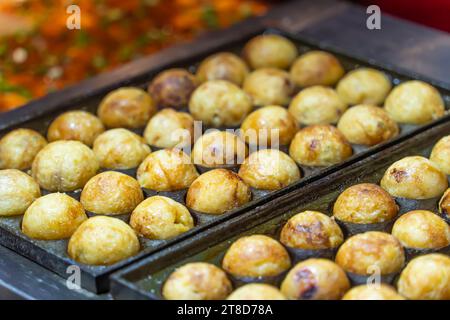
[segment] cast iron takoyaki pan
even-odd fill
[[[268,193],[254,192],[253,201],[237,209],[219,216],[207,217],[207,219],[199,219],[196,227],[190,231],[173,239],[164,241],[142,240],[142,250],[135,256],[110,266],[91,266],[79,264],[69,258],[66,252],[67,241],[34,241],[24,236],[20,230],[20,218],[0,218],[0,243],[27,257],[66,278],[71,276],[67,268],[72,265],[79,265],[81,272],[82,286],[95,292],[106,292],[109,287],[108,276],[113,272],[146,256],[195,234],[208,232],[212,226],[220,224],[221,229],[229,229],[228,220],[244,213],[264,211],[267,202],[293,192],[304,194],[303,188],[311,183],[332,173],[344,174],[344,168],[412,136],[448,120],[449,114],[429,124],[421,126],[400,125],[401,134],[394,139],[373,147],[353,146],[354,155],[343,163],[331,167],[314,169],[302,168],[304,175],[301,180],[281,190]],[[111,90],[124,86],[135,86],[145,88],[154,76],[160,71],[173,67],[182,67],[194,70],[200,61],[214,52],[225,51],[240,52],[244,43],[253,36],[263,33],[282,33],[276,30],[262,30],[258,27],[251,27],[244,31],[235,32],[233,36],[224,37],[221,41],[205,38],[190,46],[183,47],[184,51],[171,50],[169,54],[159,54],[153,59],[123,67],[105,76],[89,80],[77,86],[52,94],[25,107],[3,115],[0,121],[0,135],[4,135],[11,130],[20,127],[31,128],[45,134],[50,123],[56,116],[65,111],[80,109],[95,113],[97,107],[102,98]],[[342,63],[347,71],[362,66],[370,66],[386,73],[394,85],[412,79],[420,79],[433,85],[439,90],[446,104],[446,108],[450,109],[450,91],[428,79],[424,79],[417,75],[362,59],[338,51],[321,44],[316,44],[295,35],[282,34],[296,43],[300,53],[313,49],[326,50],[336,55]],[[180,200],[179,194],[164,194]]]
[[[417,155],[429,157],[432,148],[439,139],[450,134],[450,122],[446,122],[408,140],[386,149],[359,162],[349,166],[344,172],[335,172],[319,180],[314,181],[300,190],[294,190],[256,209],[251,210],[238,217],[230,219],[221,225],[209,229],[169,248],[163,250],[145,259],[114,274],[111,280],[111,291],[114,297],[120,299],[162,299],[161,291],[163,283],[176,268],[190,262],[207,262],[220,266],[225,253],[229,246],[240,237],[256,234],[263,234],[279,240],[280,230],[289,218],[302,211],[315,210],[332,216],[333,206],[337,197],[346,189],[351,186],[362,183],[371,183],[378,184],[386,170],[393,162],[408,156]],[[437,213],[439,199],[418,200],[396,199],[400,215],[415,209],[429,210]],[[390,232],[389,226],[383,231]],[[344,231],[344,236],[348,238],[348,233]],[[295,260],[291,251],[291,260]]]

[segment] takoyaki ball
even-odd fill
[[[251,283],[243,286],[237,289],[228,296],[227,300],[286,300],[286,299],[279,289],[273,286],[267,284],[259,283]]]
[[[199,176],[191,185],[188,190],[186,198],[186,203],[188,207],[197,211],[210,214],[219,215],[243,205],[251,200],[251,192],[249,186],[235,173],[229,170],[221,169],[214,169]]]
[[[39,186],[34,179],[25,173],[16,169],[7,169],[3,170],[0,170],[0,217],[5,216],[23,215],[27,208],[41,195]]]
[[[387,233],[374,231],[370,231],[352,236],[339,248],[336,258],[336,263],[342,267],[345,271],[361,275],[370,275],[376,271],[383,275],[393,274],[401,270],[405,261],[405,256],[403,248],[400,242],[393,236]]]
[[[35,157],[39,151],[47,145],[47,142],[43,136],[34,130],[28,129],[16,129],[3,136],[0,140],[0,169],[15,169],[24,170],[30,168]]]
[[[105,126],[109,128],[116,128],[120,127],[129,128],[139,128],[145,126],[151,117],[156,111],[156,106],[151,96],[143,90],[139,88],[129,87],[124,87],[111,92],[101,101],[97,112],[99,117]]]
[[[57,141],[50,143],[39,152],[35,158],[32,165],[32,175],[42,188],[51,191],[69,192],[82,188],[90,178],[96,174],[99,168],[99,163],[94,153],[89,147],[78,141]]]
[[[265,235],[254,235],[243,237],[235,241],[226,252],[222,262],[223,269],[232,275],[239,278],[246,277],[252,278],[277,276],[289,269],[291,265],[289,254],[283,246],[277,241]]]
[[[296,120],[285,108],[278,106],[266,106],[253,112],[246,117],[241,126],[241,136],[249,145],[260,145],[267,146],[288,145],[291,141],[296,133],[299,129]]]
[[[196,73],[196,77],[200,83],[212,80],[227,80],[239,86],[242,84],[249,71],[249,70],[246,64],[241,58],[234,54],[229,52],[220,52],[207,57],[199,66]]]
[[[232,290],[232,285],[225,272],[214,265],[208,263],[198,262],[189,263],[177,269],[171,274],[163,285],[162,294],[165,299],[170,300],[223,300],[229,295]]]
[[[398,281],[397,286],[399,293],[408,299],[417,300],[450,300],[450,257],[442,254],[429,254],[417,257],[410,261],[406,267],[402,272]]]
[[[328,166],[342,162],[351,156],[353,152],[351,146],[339,130],[333,126],[329,125],[313,125],[300,130],[295,136],[290,145],[289,152],[290,156],[300,165],[313,166]]]
[[[171,148],[175,147],[179,148],[183,148],[191,145],[194,137],[194,120],[190,114],[183,112],[178,112],[173,109],[168,108],[160,111],[151,118],[144,131],[144,137],[148,144],[160,148]]]
[[[289,247],[308,250],[325,249],[337,248],[341,245],[344,239],[343,233],[335,221],[326,215],[316,211],[304,211],[290,218],[283,227],[280,236],[280,242]]]
[[[314,86],[315,85],[332,86],[343,76],[345,72],[339,60],[333,55],[327,52],[314,50],[306,53],[297,58],[290,69],[291,78],[297,86],[302,87]]]
[[[132,212],[140,202],[144,201],[144,196],[139,184],[135,179],[128,175],[113,171],[106,171],[95,176],[88,181],[81,194],[80,200],[83,206],[86,210],[96,214],[114,215],[127,214]]]
[[[396,221],[392,229],[392,233],[402,244],[405,248],[424,249],[439,249],[450,245],[450,226],[441,218],[432,212],[425,210],[414,210],[403,215],[398,219]]]
[[[269,34],[265,35],[260,35],[253,38],[245,45],[242,54],[244,58],[253,69],[264,68],[274,68],[287,69],[293,62],[298,55],[298,51],[294,43],[282,36],[273,34]]]
[[[191,158],[182,151],[178,149],[164,149],[152,153],[146,157],[137,170],[137,179],[142,187],[157,191],[173,191],[187,189],[199,175],[195,167],[191,162]]]
[[[110,265],[130,257],[138,253],[140,249],[140,244],[137,235],[131,227],[120,219],[104,216],[97,216],[88,219],[80,225],[69,240],[68,249],[68,253],[71,258],[83,264],[96,265]]]
[[[281,291],[289,300],[337,300],[341,298],[350,287],[350,283],[344,271],[335,263],[326,259],[309,259],[299,263],[291,269],[286,277],[283,281],[281,287]]]
[[[289,111],[296,119],[301,124],[307,125],[318,124],[326,124],[337,123],[342,114],[346,111],[347,106],[339,96],[334,89],[322,86],[314,86],[302,90],[295,96],[289,106]]]
[[[146,157],[151,151],[150,147],[146,144],[144,139],[140,136],[126,129],[118,128],[105,131],[105,132],[98,136],[93,145],[93,150],[100,164],[100,167],[107,169],[129,169],[137,167]]]
[[[449,218],[450,218],[450,188],[446,190],[439,203],[439,212]]]
[[[438,166],[441,170],[443,172],[448,175],[450,175],[450,135],[442,138],[436,143],[432,150],[432,152],[430,156],[430,160]]]
[[[448,181],[446,176],[432,161],[420,156],[410,156],[397,161],[390,166],[386,171],[380,183],[382,188],[389,192],[392,196],[413,199],[427,199],[437,197],[443,194],[448,186]]]
[[[85,111],[70,111],[62,114],[55,119],[50,125],[47,133],[47,137],[50,142],[60,140],[77,140],[91,147],[96,137],[105,131],[103,124],[95,115]]]
[[[382,283],[378,284],[371,284],[361,285],[354,287],[347,292],[341,300],[405,300],[405,298],[398,294],[394,288],[385,284]]]
[[[187,106],[191,95],[197,86],[197,81],[194,75],[185,69],[177,68],[166,70],[160,73],[154,78],[149,87],[148,90],[159,108],[172,108],[179,109]]]
[[[31,238],[42,240],[57,240],[71,237],[77,228],[88,218],[82,206],[78,201],[67,195],[62,193],[52,193],[39,198],[29,206],[24,215],[22,222],[22,232],[26,235]]]
[[[192,150],[192,157],[194,164],[203,166],[204,167],[212,168],[227,165],[235,165],[243,162],[248,153],[248,149],[244,142],[236,135],[230,132],[214,130],[206,133],[196,141]]]
[[[379,107],[371,105],[357,105],[347,110],[340,119],[337,126],[350,143],[371,146],[375,145],[388,140],[398,135],[399,133],[399,128],[396,122],[392,120],[385,110]]]
[[[386,99],[385,105],[385,109],[394,120],[401,123],[418,124],[424,124],[441,117],[444,115],[445,109],[444,103],[437,89],[430,85],[421,81],[414,80],[405,82],[395,87]]]
[[[244,91],[251,97],[253,104],[257,106],[278,105],[287,105],[290,101],[294,93],[295,87],[289,75],[286,71],[272,68],[262,68],[254,71],[247,76],[243,84]]]
[[[363,183],[352,186],[348,188],[338,196],[333,208],[333,214],[335,218],[345,222],[360,224],[366,224],[379,223],[392,220],[397,216],[399,209],[394,200],[387,192],[377,185],[368,183]]]
[[[181,204],[169,198],[161,196],[153,196],[140,203],[134,210],[130,219],[130,225],[137,233],[149,239],[162,240],[172,238],[181,234],[193,228],[194,226],[194,222],[187,208]]]
[[[231,82],[224,80],[213,80],[204,83],[197,88],[192,95],[189,104],[189,110],[195,120],[203,121],[205,125],[217,127],[234,126],[238,126],[242,121],[252,110],[252,105],[250,97],[240,88]]]
[[[390,80],[383,72],[369,68],[359,68],[348,73],[339,81],[336,88],[337,92],[343,101],[349,105],[366,104],[371,104],[378,105],[382,104],[390,91],[392,86]]]
[[[277,190],[285,187],[297,181],[301,178],[301,174],[294,160],[293,160],[285,153],[275,149],[264,149],[252,153],[242,164],[239,171],[239,175],[247,184],[256,189],[269,190]]]

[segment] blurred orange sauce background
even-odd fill
[[[190,39],[205,31],[225,27],[251,16],[264,14],[270,5],[267,1],[233,0],[81,0],[76,1],[60,0],[0,0],[0,112],[16,108],[26,103],[30,100],[110,69],[126,62],[155,52],[174,43]],[[68,6],[73,4],[78,5],[81,11],[81,30],[68,30],[66,23],[70,15],[66,11]]]

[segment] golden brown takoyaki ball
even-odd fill
[[[439,212],[444,215],[450,218],[450,188],[446,190],[444,194],[440,200],[439,205]]]
[[[263,68],[254,71],[247,76],[243,84],[244,91],[251,97],[253,104],[257,106],[278,105],[288,105],[295,91],[295,87],[289,75],[286,71],[273,68]]]
[[[322,213],[315,211],[304,211],[290,218],[283,227],[280,236],[280,242],[289,247],[308,250],[325,249],[337,248],[342,244],[344,237],[340,228],[334,220]]]
[[[11,216],[23,214],[33,201],[39,197],[40,197],[40,189],[38,184],[30,176],[23,172],[16,169],[7,169],[3,170],[0,170],[0,217],[5,216]]]
[[[337,300],[341,298],[350,287],[350,283],[344,271],[335,263],[326,259],[309,259],[299,263],[291,269],[282,283],[281,288],[282,293],[290,300]]]
[[[273,286],[267,284],[259,283],[251,283],[243,286],[237,289],[228,296],[227,300],[286,300],[286,299],[279,289]]]
[[[245,45],[242,54],[244,58],[253,69],[264,68],[276,68],[285,69],[290,66],[298,55],[298,51],[294,43],[284,37],[273,34],[268,34],[264,35],[260,35],[253,38]]]
[[[99,168],[99,163],[94,153],[89,147],[78,141],[56,141],[50,143],[39,152],[35,158],[32,165],[32,176],[39,184],[43,188],[49,191],[59,191],[64,192],[73,191],[82,188],[90,178],[96,174]]]
[[[249,70],[246,64],[241,58],[234,54],[229,52],[220,52],[207,57],[199,66],[196,73],[197,80],[201,83],[212,80],[227,80],[239,86],[242,84],[249,71]]]
[[[221,300],[226,298],[232,290],[232,285],[227,277],[226,273],[214,265],[208,263],[198,262],[189,263],[177,269],[171,274],[163,285],[162,294],[165,299],[172,300]]]
[[[184,69],[178,68],[166,70],[158,74],[153,80],[148,89],[149,92],[155,101],[157,106],[161,108],[172,108],[179,109],[187,106],[191,95],[197,86],[197,81],[194,75]]]
[[[137,180],[128,175],[113,171],[106,171],[95,176],[88,181],[81,194],[80,200],[84,208],[88,211],[98,214],[114,215],[127,214],[132,212],[140,202],[144,200],[143,193]]]
[[[149,145],[161,148],[171,148],[176,147],[181,148],[191,145],[194,137],[194,120],[190,114],[183,112],[178,112],[173,109],[168,108],[160,111],[151,118],[144,131],[144,137]]]
[[[378,284],[371,284],[361,285],[354,287],[347,292],[341,300],[405,300],[405,298],[398,294],[394,288],[385,284],[382,283]]]
[[[300,130],[295,136],[291,143],[289,150],[289,154],[299,165],[314,166],[328,166],[342,162],[351,156],[353,152],[351,146],[339,130],[333,126],[329,125],[312,125]]]
[[[396,220],[391,233],[401,242],[404,247],[419,249],[439,249],[450,245],[450,227],[442,218],[430,211],[424,210],[414,210],[402,215],[400,218]]]
[[[11,131],[0,139],[0,169],[15,169],[24,170],[30,168],[35,157],[39,151],[47,145],[47,142],[43,136],[34,130],[21,128]]]
[[[397,286],[399,293],[408,299],[417,300],[450,300],[450,257],[442,254],[429,254],[417,257],[410,261],[406,267],[402,272],[398,281]]]
[[[52,193],[39,198],[29,206],[24,215],[22,222],[22,232],[26,235],[31,238],[42,240],[57,240],[71,237],[77,228],[88,218],[82,206],[78,201],[67,195],[62,193]]]
[[[295,119],[285,108],[278,106],[266,106],[254,111],[245,118],[241,126],[241,136],[245,141],[251,145],[275,146],[280,145],[288,145],[291,141],[299,128]]]
[[[91,146],[98,135],[105,131],[103,124],[95,115],[85,111],[77,110],[79,111],[72,111],[66,112],[57,117],[50,125],[47,133],[47,137],[50,142],[60,140],[77,140],[89,146]]]
[[[161,196],[153,196],[140,203],[134,210],[130,219],[130,225],[137,233],[149,239],[155,239],[159,240],[172,238],[189,230],[194,227],[194,222],[187,208],[181,204],[167,197]]]
[[[251,278],[276,276],[284,272],[291,267],[291,263],[289,255],[285,248],[277,241],[265,235],[252,235],[243,237],[234,242],[226,252],[222,262],[223,269],[234,276],[239,277],[251,277]]]
[[[109,128],[116,128],[120,127],[129,128],[137,128],[145,126],[151,117],[156,111],[156,106],[151,96],[143,90],[139,88],[129,87],[120,88],[109,93],[101,102],[97,112],[99,117],[105,126]]]
[[[405,82],[395,87],[386,99],[385,105],[385,109],[394,120],[401,123],[420,124],[424,124],[441,117],[444,115],[445,107],[439,92],[433,86],[421,81],[414,80]]]
[[[195,167],[191,162],[191,158],[182,151],[178,149],[165,149],[151,153],[140,165],[137,172],[137,179],[142,187],[157,191],[174,191],[188,188],[191,184],[199,175]]]
[[[196,141],[192,150],[192,159],[194,164],[203,166],[204,167],[212,168],[227,165],[234,165],[243,162],[248,153],[247,145],[236,135],[227,131],[222,131],[214,130],[205,133]]]
[[[377,185],[368,183],[363,183],[352,186],[348,188],[338,196],[333,208],[333,213],[334,217],[342,221],[351,223],[364,224],[379,223],[392,220],[397,216],[399,209],[393,198],[387,192]]]
[[[96,265],[110,265],[130,257],[138,253],[140,249],[140,244],[136,234],[131,227],[120,219],[104,216],[96,216],[89,219],[82,223],[69,240],[68,249],[68,253],[71,258],[83,264]]]
[[[306,87],[316,85],[332,86],[344,75],[345,71],[337,58],[333,55],[327,52],[315,50],[306,53],[297,58],[290,69],[291,78],[298,87]]]
[[[450,175],[450,135],[442,138],[437,142],[433,148],[432,152],[430,156],[430,160],[438,166],[441,170],[443,172],[448,175]]]
[[[403,248],[400,242],[393,236],[387,233],[374,231],[370,231],[352,236],[339,248],[336,258],[336,263],[342,267],[345,271],[361,275],[369,275],[378,272],[382,275],[387,275],[400,271],[405,261],[405,256]]]
[[[203,121],[204,125],[217,127],[232,126],[238,126],[243,120],[252,110],[252,105],[250,97],[240,88],[231,82],[224,80],[213,80],[204,83],[197,88],[192,95],[189,104],[189,110],[195,120]]]
[[[264,149],[252,153],[242,164],[239,171],[239,175],[247,184],[256,189],[271,190],[275,190],[283,188],[297,181],[301,178],[301,173],[296,164],[288,155],[281,151],[274,149]]]
[[[150,147],[146,144],[144,139],[140,136],[126,129],[119,128],[106,131],[97,137],[93,145],[93,150],[99,162],[100,167],[108,169],[128,169],[137,167],[146,157],[151,151]]]
[[[390,166],[386,171],[380,183],[382,188],[389,192],[392,196],[413,199],[427,199],[441,196],[448,187],[448,183],[446,175],[431,161],[421,156],[410,156],[397,161]]]
[[[346,111],[347,106],[339,96],[334,89],[322,86],[312,86],[301,91],[295,96],[289,106],[289,111],[296,119],[300,123],[305,125],[318,124],[326,124],[337,123],[342,114]]]
[[[390,80],[383,72],[369,68],[359,68],[347,73],[338,83],[336,89],[339,95],[344,102],[350,105],[365,104],[381,105],[390,91],[392,86]]]
[[[252,195],[249,186],[235,173],[229,170],[221,169],[214,169],[199,176],[191,185],[188,190],[186,198],[186,203],[189,208],[205,213],[218,215],[239,207],[250,201]]]
[[[384,109],[373,105],[357,105],[347,110],[340,119],[337,126],[350,143],[371,146],[375,145],[388,140],[398,135],[399,133],[399,128],[396,122],[390,118]]]

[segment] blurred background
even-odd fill
[[[190,39],[205,31],[226,27],[250,16],[264,14],[270,5],[267,1],[238,0],[214,1],[194,0],[82,0],[77,1],[57,0],[0,0],[0,110],[5,111],[19,106],[32,99],[112,68],[133,59],[153,53],[176,42]],[[69,4],[78,4],[81,9],[81,30],[69,31],[66,27],[67,14],[66,9]]]
[[[151,54],[174,43],[191,39],[203,32],[226,27],[251,16],[262,15],[275,6],[287,1],[251,0],[65,0],[0,0],[0,112],[16,108],[33,99],[145,55]],[[379,0],[377,1],[354,1],[365,5],[378,4],[383,11],[445,31],[450,32],[450,0]],[[81,7],[81,30],[69,31],[66,27],[66,7],[72,3]]]

